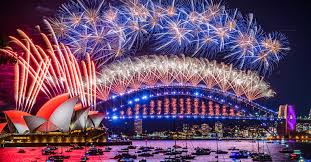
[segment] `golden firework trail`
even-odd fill
[[[92,111],[96,109],[96,68],[94,63],[87,54],[87,58],[86,61],[82,61],[82,66],[79,66],[79,63],[73,55],[68,47],[58,42],[51,27],[52,38],[50,39],[46,34],[39,32],[44,43],[43,47],[34,43],[32,39],[27,34],[21,30],[17,30],[20,37],[15,37],[11,36],[10,38],[13,45],[0,50],[1,52],[14,57],[18,60],[15,67],[15,79],[14,88],[16,109],[21,111],[30,112],[41,90],[49,99],[63,93],[69,93],[71,97],[75,96],[79,96],[84,107],[91,107]]]

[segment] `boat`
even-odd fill
[[[209,150],[201,149],[196,149],[194,153],[191,154],[194,155],[210,155],[211,152]]]
[[[188,148],[187,147],[183,147],[185,148],[182,148],[181,152],[186,152],[187,153],[188,152]]]
[[[221,150],[218,150],[214,153],[219,154],[227,154],[229,152]]]
[[[247,151],[232,151],[229,156],[229,158],[236,159],[242,159],[250,157],[249,156],[249,152]]]
[[[186,160],[192,160],[196,157],[195,156],[191,155],[183,155],[182,154],[181,159]]]
[[[47,160],[54,162],[63,162],[64,160],[64,158],[63,157],[55,156],[51,156],[47,158],[49,159]]]
[[[17,153],[25,153],[25,150],[23,149],[19,149]]]
[[[80,160],[80,162],[85,162],[90,159],[86,156],[82,156]]]
[[[136,155],[132,155],[127,153],[121,153],[123,154],[119,154],[113,157],[112,159],[119,159],[126,158],[131,159],[129,158],[134,159],[138,158],[137,157]]]
[[[258,153],[257,155],[253,155],[252,160],[255,161],[265,162],[272,161],[272,157],[270,155],[263,153]]]
[[[144,152],[145,153],[138,154],[138,156],[145,157],[150,157],[154,156],[154,155],[150,153]]]
[[[66,149],[65,152],[72,152],[72,149],[68,148],[70,149]]]
[[[50,160],[54,162],[62,162],[66,159],[69,159],[70,157],[71,156],[57,155],[52,155],[54,156],[50,156],[49,155],[48,160]]]
[[[110,147],[105,147],[103,151],[104,152],[109,152],[113,149]]]
[[[137,149],[139,150],[150,150],[154,149],[154,147],[142,146]]]
[[[103,153],[102,149],[101,149],[94,147],[92,147],[84,154],[89,155],[103,155]]]
[[[57,150],[57,147],[55,146],[51,146],[49,145],[45,148],[48,148],[50,150]]]
[[[181,148],[183,148],[181,146],[174,144],[176,145],[171,146],[176,149]]]
[[[126,151],[130,150],[129,149],[128,147],[126,148],[121,148],[121,150]]]
[[[211,151],[211,149],[209,148],[196,147],[195,150],[202,149],[200,150]]]
[[[71,146],[71,149],[74,150],[81,150],[85,148],[76,144],[75,144]]]
[[[117,161],[119,162],[134,162],[134,159],[130,158],[122,158]]]
[[[129,152],[128,148],[123,148],[120,150],[117,151],[120,153],[124,153]]]
[[[139,162],[147,162],[147,160],[146,159],[143,159],[139,160]]]
[[[153,150],[156,151],[163,151],[165,149],[158,147],[157,147]]]
[[[42,148],[42,155],[51,155],[56,154],[56,153],[48,148],[44,148],[43,150]]]
[[[166,155],[178,155],[183,153],[180,151],[175,150],[177,149],[170,149],[165,153],[163,154]]]
[[[165,159],[160,162],[188,162],[185,160],[181,159],[181,157],[177,156],[178,157],[173,156],[175,157],[165,157]]]
[[[283,148],[278,152],[283,153],[293,153],[295,151],[287,147],[284,148]]]
[[[294,152],[289,155],[291,160],[299,160],[302,156],[302,154],[300,150],[294,150],[292,151]]]
[[[232,147],[227,150],[234,151],[238,151],[239,149],[235,147]]]
[[[138,147],[136,146],[131,145],[127,147],[129,148],[127,149],[136,149]]]

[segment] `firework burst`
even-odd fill
[[[85,57],[86,53],[89,53],[100,69],[105,63],[124,55],[133,54],[145,53],[146,51],[158,54],[185,54],[191,56],[197,56],[206,57],[210,59],[216,56],[239,69],[247,69],[257,71],[264,75],[270,72],[284,56],[289,49],[287,40],[285,36],[279,33],[273,33],[265,34],[261,29],[254,19],[252,13],[245,17],[237,10],[226,9],[222,4],[203,0],[196,1],[192,0],[187,1],[179,0],[168,1],[164,0],[136,0],[107,3],[103,0],[99,1],[77,0],[77,2],[72,1],[71,3],[63,5],[56,19],[51,19],[52,25],[60,41],[73,48],[74,54],[77,58],[81,58]]]
[[[264,97],[270,97],[274,95],[273,89],[272,91],[269,85],[257,74],[253,72],[247,72],[233,69],[232,66],[228,66],[224,64],[219,64],[215,62],[210,62],[205,59],[197,59],[189,57],[174,57],[150,55],[150,56],[137,57],[134,59],[129,58],[122,61],[110,64],[103,68],[98,79],[97,95],[100,99],[105,100],[114,93],[120,95],[131,90],[137,90],[141,88],[151,87],[163,85],[172,85],[176,84],[180,86],[199,86],[199,84],[205,85],[205,89],[217,89],[224,93],[228,93],[232,92],[239,97],[244,96],[250,101]]]

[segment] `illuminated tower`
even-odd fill
[[[137,104],[135,106],[135,115],[137,115],[138,116],[140,112],[140,106],[141,105]]]
[[[147,107],[144,103],[143,108],[143,115],[148,115]]]
[[[198,115],[199,113],[199,101],[196,97],[194,100],[194,115]]]
[[[186,100],[186,110],[187,108],[186,113],[187,115],[191,115],[191,100],[192,99],[188,98]]]
[[[172,115],[176,115],[177,113],[177,99],[176,98],[172,98],[171,107],[172,105]]]
[[[208,102],[209,112],[209,116],[213,116],[214,114],[213,106],[213,102],[211,101]]]
[[[241,116],[241,111],[237,111],[237,115],[236,113],[237,116]]]
[[[202,101],[201,109],[202,107],[201,115],[206,115],[206,106],[204,101]]]
[[[234,108],[232,106],[230,109],[230,114],[228,115],[232,116],[235,116]]]
[[[161,115],[162,111],[162,101],[161,100],[157,100],[157,115]]]
[[[168,98],[165,98],[164,101],[164,114],[167,115],[170,113],[169,108],[170,108],[169,103],[170,105],[170,102]]]
[[[219,104],[216,104],[215,107],[215,115],[218,116],[220,115],[220,108]]]
[[[142,125],[142,119],[135,119],[134,124],[134,131],[136,135],[142,135],[143,130]]]
[[[121,112],[120,110],[120,117],[123,118],[125,114],[126,113],[122,110]]]
[[[227,109],[225,105],[223,105],[222,108],[222,114],[223,116],[227,116],[228,114],[227,113]]]
[[[150,115],[154,115],[155,113],[154,109],[155,105],[155,103],[152,99],[150,102]]]
[[[131,107],[128,107],[127,112],[127,116],[131,117],[133,114]]]
[[[185,110],[184,109],[184,99],[182,98],[179,99],[180,115],[183,115]]]

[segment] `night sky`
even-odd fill
[[[278,31],[282,32],[287,36],[290,43],[291,50],[285,58],[273,72],[271,76],[267,77],[265,80],[271,83],[272,87],[277,93],[275,97],[263,101],[259,101],[261,104],[273,109],[276,110],[280,104],[287,104],[287,103],[295,105],[299,115],[306,115],[311,107],[311,55],[310,50],[311,46],[310,42],[311,34],[311,5],[308,4],[308,1],[278,0],[228,0],[224,2],[227,8],[238,8],[246,16],[249,12],[254,13],[254,16],[265,32]],[[42,18],[46,16],[53,16],[56,9],[63,3],[68,1],[65,0],[7,0],[1,2],[0,9],[0,38],[6,40],[9,35],[16,35],[16,28],[27,29],[32,29],[37,25],[42,24]]]

